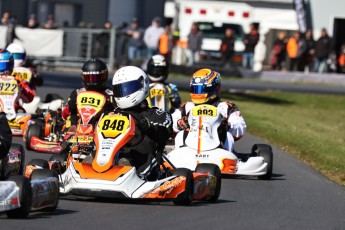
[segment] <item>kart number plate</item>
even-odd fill
[[[105,138],[115,138],[119,135],[127,132],[127,130],[130,125],[130,123],[128,117],[121,115],[115,115],[111,116],[105,115],[99,123],[98,128]]]
[[[4,95],[5,94],[14,94],[18,92],[18,84],[16,80],[15,79],[11,80],[7,80],[7,81],[3,79],[0,79],[0,94]]]
[[[93,137],[91,136],[73,136],[69,141],[69,142],[74,143],[76,142],[81,143],[89,143],[93,141]]]
[[[161,89],[151,89],[150,92],[150,97],[152,98],[156,96],[165,96],[165,90]]]
[[[99,93],[95,92],[86,91],[79,94],[78,95],[77,100],[78,108],[88,107],[89,106],[97,108],[102,108],[105,103],[106,99],[104,95]]]
[[[12,73],[12,77],[13,75],[17,80],[21,81],[25,80],[24,81],[30,82],[30,81],[32,77],[32,73],[29,69],[25,68],[15,67]]]
[[[213,117],[217,116],[217,111],[216,107],[208,105],[201,105],[194,107],[192,110],[192,115],[195,116],[209,116]]]

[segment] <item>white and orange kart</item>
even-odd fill
[[[22,90],[19,88],[17,80],[12,76],[8,76],[2,75],[4,76],[0,76],[0,103],[1,109],[5,113],[7,118],[9,122],[9,125],[14,136],[22,136],[26,127],[28,121],[30,120],[31,116],[30,114],[25,112],[24,108],[17,108],[19,97]]]
[[[214,202],[218,199],[221,187],[221,174],[218,166],[213,164],[201,164],[197,166],[194,173],[191,170],[183,168],[176,168],[163,157],[160,166],[156,166],[158,161],[154,158],[146,170],[140,174],[137,172],[136,168],[128,164],[123,164],[119,165],[119,159],[122,151],[122,147],[127,144],[136,145],[139,139],[137,134],[141,133],[137,125],[133,116],[129,114],[120,113],[116,114],[102,115],[97,127],[95,134],[95,152],[75,143],[71,147],[68,156],[55,154],[51,158],[49,163],[51,170],[56,170],[60,172],[60,194],[71,194],[84,196],[105,197],[125,199],[134,199],[172,201],[176,204],[181,205],[189,205],[195,200]],[[48,163],[34,160],[26,168],[26,174],[28,175],[37,168],[41,168]],[[149,179],[150,175],[155,170],[157,177]]]
[[[75,130],[67,129],[64,121],[61,116],[61,112],[50,112],[44,115],[43,119],[33,119],[28,122],[28,126],[23,137],[27,150],[34,150],[39,152],[52,153],[58,153],[62,151],[64,147],[64,144],[72,143],[76,142],[87,145],[93,142],[94,125],[92,123],[102,114],[104,106],[106,102],[106,97],[101,93],[93,91],[86,91],[78,94],[77,99],[77,107],[80,118],[80,122]]]
[[[188,117],[189,130],[180,131],[175,138],[175,148],[167,154],[168,159],[177,167],[182,167],[191,169],[194,169],[197,165],[205,163],[213,163],[218,165],[223,175],[238,175],[257,176],[261,179],[270,179],[272,174],[273,159],[273,155],[271,146],[263,144],[257,144],[253,145],[251,153],[246,154],[228,151],[223,147],[218,134],[218,129],[224,119],[215,106],[209,105],[198,105],[191,110]]]

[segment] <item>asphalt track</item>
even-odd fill
[[[146,203],[118,200],[110,200],[87,198],[78,198],[74,197],[61,199],[57,211],[52,214],[40,212],[31,213],[27,220],[8,220],[5,215],[0,215],[0,230],[15,229],[76,229],[168,229],[334,229],[338,230],[345,229],[345,188],[333,183],[310,167],[288,154],[274,147],[274,163],[272,180],[265,181],[252,177],[222,178],[222,189],[219,201],[215,203],[208,203],[198,202],[189,207],[174,206],[171,202],[153,203]],[[57,85],[53,86],[48,82],[47,87],[39,89],[39,94],[43,96],[47,93],[58,93],[67,99],[72,87],[77,87],[80,83],[77,78],[69,76],[60,84],[57,80]],[[248,134],[236,144],[237,151],[244,152],[249,152],[252,144],[266,142]],[[35,153],[27,150],[26,155],[26,161],[35,158],[48,158],[50,154]],[[16,137],[13,142],[22,143],[21,138]]]

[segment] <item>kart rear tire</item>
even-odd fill
[[[201,163],[203,164],[198,164],[195,170],[195,172],[207,172],[216,177],[217,178],[215,191],[214,195],[210,196],[208,200],[210,202],[216,202],[218,199],[220,195],[221,187],[221,172],[219,166],[214,164],[208,163]]]
[[[42,169],[49,169],[49,164],[47,160],[39,159],[33,159],[29,161],[27,165],[31,165],[40,167]]]
[[[15,175],[17,176],[12,176],[7,180],[10,181],[14,181],[19,188],[19,196],[20,208],[15,209],[7,211],[6,212],[7,217],[10,218],[26,218],[29,214],[31,210],[32,200],[32,191],[31,184],[29,179],[25,177],[20,175]]]
[[[173,175],[186,177],[186,182],[185,191],[178,195],[176,199],[172,202],[176,205],[181,205],[186,206],[191,205],[193,199],[194,189],[194,182],[193,175],[192,171],[186,168],[179,168],[175,170],[174,169]]]
[[[59,177],[57,172],[53,170],[47,169],[37,169],[39,170],[34,170],[31,175],[30,179],[33,180],[44,179],[50,177],[56,177],[59,182]],[[59,192],[57,192],[56,203],[55,202],[54,206],[45,208],[40,211],[53,212],[56,210],[56,209],[58,205],[59,201]]]
[[[25,163],[25,151],[22,145],[21,144],[13,143],[12,142],[10,149],[10,151],[19,151],[21,152],[21,156],[20,160],[21,160],[20,164],[20,168],[18,172],[18,175],[23,175]]]
[[[31,140],[33,136],[37,136],[38,138],[42,138],[43,136],[43,125],[39,123],[34,123],[30,125],[29,125],[27,130],[25,140],[26,138],[25,145],[26,149],[28,150],[32,150],[32,148],[30,146]]]
[[[254,144],[252,147],[252,148],[251,152],[252,156],[260,156],[258,155],[260,151],[265,150],[272,151],[272,147],[270,145],[266,144]]]
[[[55,161],[55,160],[60,162],[61,166],[61,173],[64,173],[65,172],[67,167],[66,166],[65,162],[67,161],[67,156],[66,156],[63,154],[55,154],[51,156],[49,160],[50,161]]]
[[[267,170],[266,174],[258,176],[259,179],[266,180],[270,180],[272,176],[273,166],[273,152],[271,146],[267,145],[263,147],[260,147],[256,150],[257,154],[257,156],[262,156],[267,164]]]

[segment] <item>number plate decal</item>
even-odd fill
[[[121,115],[115,115],[111,116],[105,115],[99,123],[98,126],[98,130],[102,133],[105,138],[116,138],[118,135],[126,133],[130,125],[130,121],[129,121],[128,117]]]
[[[209,116],[213,117],[217,116],[217,108],[213,106],[207,105],[201,105],[194,107],[192,110],[192,115],[195,116]]]

